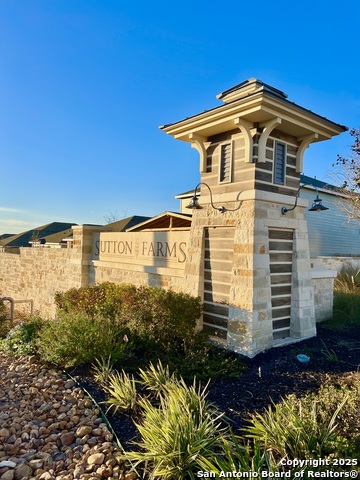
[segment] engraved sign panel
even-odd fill
[[[149,266],[166,267],[183,269],[185,265],[188,241],[190,233],[189,231],[179,231],[173,232],[103,232],[94,234],[92,244],[92,259],[100,261],[132,264]]]

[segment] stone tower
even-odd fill
[[[330,139],[347,129],[290,101],[284,93],[256,79],[250,79],[216,96],[223,105],[160,128],[175,138],[189,143],[198,150],[200,157],[200,189],[202,209],[194,209],[185,275],[187,291],[202,296],[204,303],[203,327],[229,348],[251,357],[269,347],[310,337],[316,334],[313,294],[310,279],[310,264],[307,225],[304,213],[307,202],[297,197],[304,152],[311,143]],[[292,208],[296,202],[297,208],[282,214],[282,207]]]

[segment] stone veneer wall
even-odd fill
[[[81,253],[71,249],[20,248],[20,254],[0,253],[0,292],[1,296],[11,297],[16,301],[23,300],[32,301],[34,313],[38,312],[45,317],[53,317],[55,313],[54,296],[57,291],[65,291],[73,287],[78,287],[82,286],[82,278]],[[18,304],[15,308],[21,310],[27,304]]]
[[[130,283],[137,286],[145,285],[171,288],[175,291],[184,291],[184,270],[167,268],[95,261],[92,258],[92,246],[93,234],[103,230],[103,227],[89,226],[77,226],[73,228],[74,237],[73,248],[65,249],[37,248],[20,248],[18,254],[0,252],[0,296],[11,297],[16,301],[25,300],[33,302],[33,311],[47,318],[54,317],[56,310],[54,302],[54,296],[57,291],[64,291],[106,281],[117,283]],[[197,291],[192,291],[192,295],[197,295]],[[20,310],[20,304],[15,307]]]
[[[243,345],[244,353],[249,350],[257,353],[277,343],[272,340],[272,314],[270,272],[269,251],[269,229],[292,229],[294,233],[293,243],[291,313],[291,340],[307,338],[312,336],[316,333],[315,324],[315,314],[313,300],[313,292],[310,282],[310,261],[309,257],[307,225],[301,205],[295,210],[282,216],[280,211],[284,201],[279,195],[256,191],[254,200],[249,202],[248,208],[250,216],[246,214],[239,227],[237,234],[243,243],[236,241],[239,248],[246,252],[242,254],[242,265],[247,266],[234,276],[233,285],[240,294],[244,280],[240,276],[248,274],[253,278],[247,286],[247,300],[246,305],[239,304],[232,312],[234,318],[229,320],[229,343],[234,345],[236,351],[240,350],[238,345]],[[250,334],[248,343],[246,337],[232,331],[238,321]],[[246,226],[252,224],[252,229],[246,233]],[[234,298],[238,297],[237,293]]]
[[[314,299],[316,322],[324,321],[332,317],[333,311],[333,296],[334,280],[339,272],[344,268],[360,269],[360,256],[358,257],[321,257],[311,258],[311,270],[312,284],[314,291]]]
[[[360,254],[359,256],[349,257],[331,257],[321,256],[311,259],[311,267],[312,269],[321,271],[326,270],[332,270],[338,273],[343,269],[341,268],[347,268],[360,269]]]
[[[119,284],[132,284],[136,286],[146,285],[166,288],[170,288],[175,291],[183,291],[183,284],[184,272],[174,269],[151,269],[151,267],[144,267],[141,269],[129,264],[120,264],[117,266],[103,262],[95,262],[91,262],[89,269],[89,284],[92,284],[106,282],[111,282]]]

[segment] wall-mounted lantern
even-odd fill
[[[307,210],[312,211],[321,211],[328,210],[329,208],[322,205],[322,200],[320,199],[318,193],[317,196],[314,201],[312,207],[309,209]]]
[[[203,185],[207,187],[209,191],[210,195],[210,203],[213,209],[214,209],[220,212],[220,213],[224,213],[226,211],[235,211],[240,209],[241,203],[240,201],[239,206],[234,209],[229,209],[223,206],[218,206],[218,207],[214,205],[212,197],[212,192],[210,187],[207,183],[203,182],[200,182],[195,188],[193,197],[192,198],[190,202],[186,207],[186,208],[191,209],[200,209],[204,208],[199,204],[199,201],[197,197],[197,190],[200,185]],[[240,191],[238,195],[239,197],[240,193]]]
[[[318,192],[318,190],[315,186],[317,196],[316,197],[313,203],[311,208],[308,209],[308,211],[321,211],[328,210],[329,208],[322,205],[322,201],[319,197]],[[294,206],[291,208],[282,207],[280,212],[284,215],[288,212],[293,210],[296,208],[301,189],[306,186],[310,185],[311,187],[311,184],[306,184],[300,186],[297,192]]]

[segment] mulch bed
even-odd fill
[[[322,383],[330,380],[335,384],[339,383],[343,377],[355,372],[360,372],[360,328],[354,328],[339,332],[320,326],[316,337],[290,345],[274,348],[258,355],[253,359],[242,358],[247,366],[245,372],[235,379],[223,378],[210,383],[208,390],[208,400],[216,405],[229,419],[235,432],[242,427],[249,413],[256,411],[261,411],[269,405],[272,401],[277,402],[287,394],[295,394],[300,397],[309,391],[316,392]],[[137,430],[131,417],[118,413],[113,415],[110,411],[107,416],[122,445],[125,449],[134,449],[132,442],[138,440]],[[105,400],[105,395],[94,382],[88,369],[73,372],[82,387],[86,389],[96,401],[100,403]],[[309,363],[300,363],[296,357],[300,352],[310,357]],[[326,357],[326,351],[335,351],[338,361],[332,361]],[[104,412],[107,406],[102,405]]]

